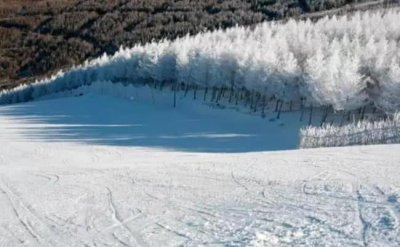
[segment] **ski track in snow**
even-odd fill
[[[40,122],[27,118],[19,118],[9,114],[10,108],[3,105],[0,109],[0,179],[0,246],[85,246],[89,247],[114,246],[400,246],[400,167],[399,145],[391,145],[269,152],[233,153],[200,153],[139,146],[99,145],[76,141],[52,141],[34,131]]]

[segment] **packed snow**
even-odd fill
[[[400,246],[400,154],[400,145],[392,145],[266,152],[275,149],[295,149],[298,138],[293,126],[287,126],[293,120],[290,112],[283,114],[280,120],[272,121],[248,114],[239,113],[235,110],[214,108],[197,103],[178,104],[176,108],[166,104],[139,98],[124,99],[92,94],[79,94],[71,97],[57,98],[0,107],[0,246],[241,246]]]

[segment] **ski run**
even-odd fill
[[[177,110],[164,104],[153,103],[88,94],[78,97],[58,98],[0,107],[0,246],[248,246],[400,246],[400,240],[400,162],[400,145],[361,146],[342,148],[265,152],[270,146],[261,146],[263,150],[250,152],[245,147],[250,147],[259,140],[244,130],[270,128],[286,130],[279,122],[270,122],[261,118],[238,113],[232,110],[212,108],[199,104]],[[287,142],[286,149],[295,148],[291,138],[278,138],[271,132],[271,140],[264,136],[265,142]],[[281,122],[290,119],[290,115],[283,115]],[[238,128],[245,123],[246,129]],[[226,146],[232,149],[223,151]],[[148,127],[154,132],[147,132]]]

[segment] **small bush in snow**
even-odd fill
[[[341,127],[337,126],[330,126],[326,125],[321,127],[308,127],[300,130],[300,148],[307,148],[328,147],[339,146],[360,145],[381,144],[400,143],[400,112],[394,115],[393,119],[372,122],[366,121],[362,121],[352,124],[346,125]]]

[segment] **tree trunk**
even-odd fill
[[[175,81],[174,88],[174,105],[173,103],[174,107],[175,109],[176,107],[176,98],[177,88],[177,84]]]
[[[186,85],[184,96],[185,97],[186,97],[189,90],[189,85]]]
[[[256,93],[256,100],[254,106],[254,112],[257,112],[257,108],[259,101],[260,97],[259,93]]]
[[[232,86],[230,90],[229,103],[233,102],[232,101],[233,94],[234,92],[233,88]]]
[[[302,108],[301,111],[301,113],[299,121],[302,122],[304,117],[304,108]]]
[[[263,95],[262,102],[263,107],[262,108],[262,117],[265,118],[265,114],[266,102],[266,97],[267,96]]]
[[[206,101],[208,91],[208,87],[205,88],[205,89],[203,101]]]
[[[281,101],[278,111],[277,119],[280,119],[280,117],[282,109],[284,103],[285,102]]]
[[[300,105],[301,113],[300,118],[300,122],[304,121],[303,120],[304,114],[304,99],[305,98],[301,97]]]
[[[343,113],[339,126],[342,127],[344,123],[344,121],[346,117],[346,113]]]
[[[276,102],[275,111],[276,113],[278,111],[279,103],[280,105],[280,101],[279,98]]]
[[[328,114],[328,109],[330,108],[326,107],[324,111],[324,113],[321,120],[320,126],[322,126],[325,122],[327,118],[329,113]]]
[[[224,91],[224,88],[222,87],[221,86],[220,91],[217,98],[216,102],[218,103],[222,96]]]
[[[216,89],[217,91],[216,87],[213,87],[213,89],[211,101],[212,103],[215,99],[216,95]]]
[[[366,108],[366,106],[364,106],[361,113],[361,120],[364,120]]]
[[[166,82],[164,81],[166,80],[163,80],[160,86],[160,91],[162,91]]]
[[[250,109],[253,109],[254,105],[254,91],[251,91],[250,98]]]
[[[246,108],[249,102],[249,95],[247,91],[244,92],[245,104],[245,106]]]
[[[237,91],[235,93],[235,105],[238,105],[238,101],[240,96],[239,97],[240,93],[241,92]]]

